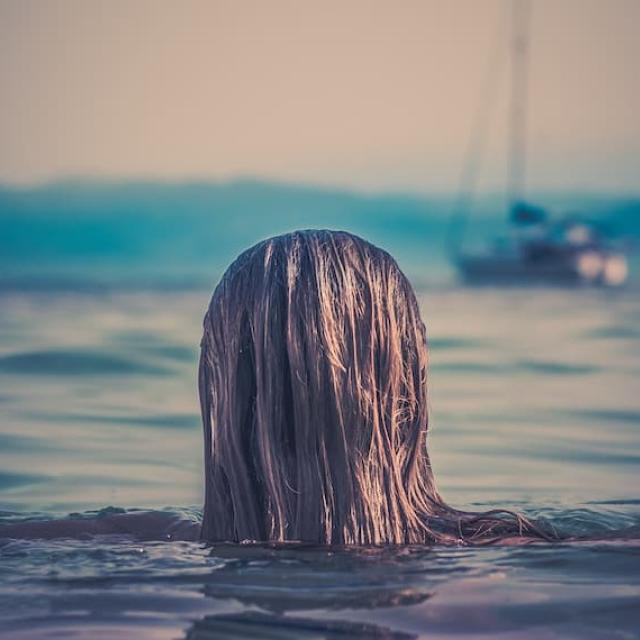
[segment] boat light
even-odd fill
[[[597,251],[587,251],[579,254],[576,263],[577,270],[580,276],[586,280],[592,281],[598,278],[603,271],[604,263],[603,257]]]
[[[605,284],[611,286],[618,286],[624,283],[628,274],[628,267],[626,258],[624,256],[617,254],[608,256],[605,260],[602,277]]]

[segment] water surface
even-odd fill
[[[0,544],[0,636],[8,638],[454,638],[635,638],[640,628],[640,543],[632,541],[484,548],[325,549],[309,547],[243,547],[105,536],[86,540],[6,541]],[[640,523],[640,393],[640,298],[634,289],[612,292],[597,290],[473,290],[446,288],[422,292],[421,303],[431,341],[430,384],[432,414],[431,453],[440,489],[449,502],[462,508],[512,507],[545,518],[563,530],[596,538]],[[107,508],[164,510],[197,519],[201,503],[202,447],[197,405],[196,366],[201,320],[210,291],[115,291],[93,294],[3,293],[0,303],[0,521],[85,514]]]

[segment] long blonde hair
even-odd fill
[[[513,536],[548,537],[538,527],[518,514],[503,510],[480,513],[461,512],[448,506],[437,491],[427,449],[428,418],[427,403],[428,356],[426,334],[413,289],[393,258],[386,252],[347,232],[308,230],[267,239],[241,254],[225,273],[214,293],[205,317],[199,371],[199,387],[205,443],[205,500],[201,538],[211,541],[302,541],[323,544],[369,545],[468,541],[491,542]]]

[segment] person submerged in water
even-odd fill
[[[437,490],[427,448],[428,427],[428,353],[426,332],[414,291],[394,259],[387,252],[354,235],[342,231],[310,230],[290,233],[262,241],[240,255],[227,270],[215,290],[205,316],[199,368],[199,392],[204,433],[205,499],[201,524],[191,526],[173,522],[165,537],[220,542],[300,542],[329,545],[478,544],[556,539],[555,532],[506,509],[471,513],[449,507]],[[142,523],[150,536],[166,525],[149,519],[150,513],[112,515],[92,522],[66,520],[48,523],[24,523],[24,536],[52,537],[51,524],[57,525],[59,537],[86,533],[140,533]]]
[[[225,273],[215,291],[205,317],[199,369],[199,387],[205,446],[205,498],[201,536],[206,541],[302,541],[320,544],[361,545],[436,543],[486,543],[517,537],[546,539],[553,536],[522,516],[505,510],[473,514],[449,507],[437,490],[427,448],[428,416],[428,356],[426,332],[412,286],[389,253],[347,232],[310,230],[295,232],[265,240],[241,254]]]

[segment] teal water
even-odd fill
[[[263,238],[296,229],[327,228],[354,232],[389,251],[418,286],[440,284],[454,276],[447,255],[451,231],[449,218],[461,208],[458,196],[445,194],[422,197],[399,194],[362,194],[336,189],[245,180],[226,182],[64,182],[23,189],[0,186],[0,290],[39,290],[96,291],[147,288],[171,290],[213,286],[214,278],[239,252]],[[553,218],[575,213],[597,224],[606,237],[637,247],[640,240],[640,198],[629,196],[592,196],[538,193],[534,202],[549,209]],[[462,239],[465,250],[473,251],[508,234],[505,195],[487,195],[469,202],[469,214]]]
[[[465,508],[511,507],[545,518],[564,531],[593,537],[592,542],[522,547],[365,549],[271,548],[141,540],[120,536],[48,541],[13,540],[0,542],[0,638],[448,638],[640,638],[640,495],[637,488],[640,468],[640,297],[634,286],[621,290],[473,290],[441,285],[419,291],[431,344],[430,383],[432,415],[431,452],[440,490],[451,504]],[[202,496],[201,433],[197,411],[196,364],[201,322],[210,289],[147,289],[132,291],[113,289],[95,292],[5,290],[0,299],[0,522],[65,516],[106,509],[154,509],[197,519]],[[629,539],[603,541],[609,532],[636,529]]]

